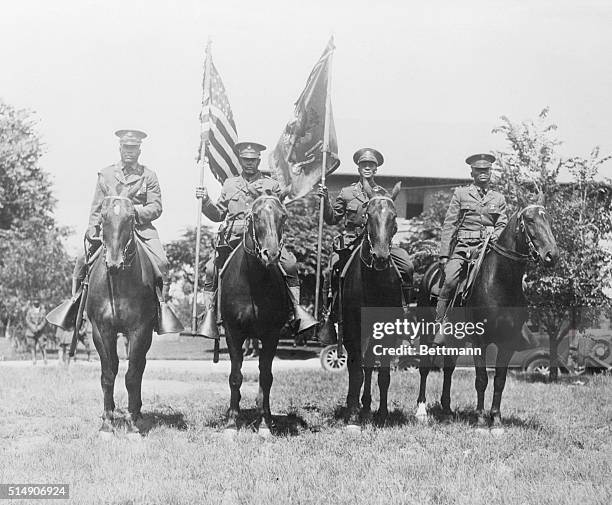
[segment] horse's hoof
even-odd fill
[[[455,415],[454,412],[450,411],[445,411],[447,412],[443,412],[440,418],[440,422],[443,424],[448,424],[452,423],[455,419]]]
[[[361,426],[356,424],[347,424],[345,427],[345,431],[348,433],[356,434],[361,432]]]
[[[487,435],[491,432],[490,431],[487,427],[482,427],[480,426],[475,428],[475,432],[480,435]]]
[[[386,423],[388,416],[388,412],[378,412],[375,417],[374,420],[375,425],[380,428],[384,427]]]
[[[98,436],[100,440],[104,441],[108,441],[113,439],[114,437],[114,433],[113,431],[103,430],[102,429],[98,432]]]
[[[426,420],[428,415],[426,407],[426,403],[422,402],[417,404],[417,410],[415,416],[415,417],[419,418],[423,418],[423,420]]]
[[[228,441],[234,440],[237,435],[237,429],[235,428],[225,428],[223,432],[223,438],[226,440],[230,440]]]
[[[260,437],[264,439],[270,438],[271,436],[271,432],[269,428],[267,427],[260,427],[257,432],[259,436]]]
[[[495,436],[500,436],[504,434],[505,433],[505,429],[504,428],[500,426],[495,426],[497,427],[492,427],[490,430],[491,434]]]
[[[131,431],[126,434],[127,441],[128,440],[131,442],[138,442],[142,441],[143,437],[139,431]]]

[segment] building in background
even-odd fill
[[[450,178],[428,177],[381,175],[376,175],[375,179],[378,184],[390,191],[398,181],[402,181],[402,188],[395,201],[398,217],[402,219],[408,219],[418,216],[427,209],[435,193],[442,192],[451,193],[455,187],[472,183],[472,178]],[[341,188],[349,185],[357,181],[356,174],[334,173],[327,178],[326,183],[328,187],[332,204]]]

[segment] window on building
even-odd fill
[[[419,216],[423,211],[423,204],[421,203],[407,203],[406,206],[406,213],[405,218],[408,219]]]

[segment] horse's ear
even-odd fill
[[[105,197],[108,196],[114,196],[112,195],[111,194],[111,189],[107,183],[104,180],[103,176],[100,173],[98,180],[98,185],[101,191]]]
[[[394,185],[394,186],[391,192],[390,197],[394,202],[399,193],[401,189],[401,180]]]
[[[546,202],[545,194],[541,191],[538,194],[537,200],[537,204],[543,206],[545,206]]]
[[[290,185],[286,185],[281,191],[278,196],[278,197],[282,203],[286,197],[290,194],[291,190],[291,186]]]
[[[369,182],[364,177],[362,186],[363,184],[364,191],[369,199],[371,199],[374,195],[373,189],[372,188]]]

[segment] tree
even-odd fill
[[[194,276],[196,232],[196,227],[188,229],[180,239],[170,242],[164,246],[169,264],[169,274],[172,285],[170,292],[178,312],[179,317],[184,323],[191,320],[193,294]],[[200,252],[198,278],[199,287],[198,291],[202,291],[204,282],[205,266],[214,250],[214,243],[215,233],[210,228],[203,226],[201,230]]]
[[[20,228],[26,225],[52,226],[54,222],[52,216],[55,200],[52,195],[52,184],[49,176],[38,164],[43,151],[41,142],[35,128],[36,124],[30,112],[16,109],[0,101],[0,229]]]
[[[553,135],[558,126],[547,122],[548,109],[543,109],[536,122],[531,121],[515,123],[502,116],[502,125],[492,131],[505,135],[511,150],[498,153],[499,187],[507,196],[511,211],[523,207],[540,191],[545,195],[546,207],[559,251],[559,259],[552,269],[537,265],[526,272],[527,296],[532,317],[546,332],[550,338],[551,380],[556,380],[558,373],[558,344],[570,329],[586,323],[611,304],[604,291],[609,284],[611,255],[602,245],[602,241],[612,230],[610,219],[611,185],[596,181],[599,168],[611,157],[601,156],[598,148],[593,149],[589,158],[577,157],[562,159],[555,150],[562,143]],[[558,183],[558,175],[563,168],[569,170],[573,180],[569,183]]]
[[[316,283],[317,244],[318,232],[320,198],[315,194],[311,193],[302,198],[290,202],[287,208],[289,215],[285,229],[285,243],[287,247],[296,257],[298,264],[298,271],[302,289],[301,294],[302,302],[306,304],[313,303]],[[328,226],[324,224],[322,243],[322,273],[327,270],[328,261],[333,251],[333,238],[343,230],[341,225]]]
[[[19,319],[24,313],[30,300],[34,297],[39,297],[45,306],[50,307],[69,295],[71,266],[72,261],[65,251],[62,240],[67,236],[69,230],[56,226],[52,213],[55,205],[50,177],[39,164],[43,149],[32,113],[14,108],[0,101],[0,321]]]

